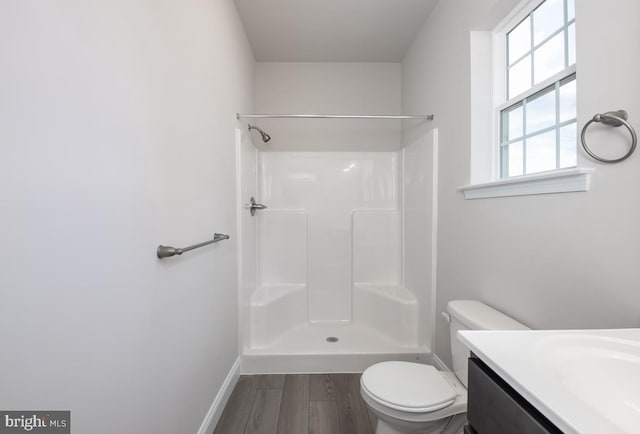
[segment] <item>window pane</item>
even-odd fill
[[[532,86],[531,79],[531,56],[529,55],[513,66],[508,71],[508,97],[510,98],[523,92],[530,88]]]
[[[575,19],[575,0],[545,0],[506,35],[507,51],[507,96],[510,106],[500,112],[501,122],[500,144],[501,162],[501,176],[507,177],[577,166],[577,137],[576,82],[575,75],[565,69],[576,64],[575,35],[575,23],[567,25]],[[533,87],[545,82],[544,90],[532,92]],[[561,72],[563,76],[554,84],[550,83],[552,77],[559,77]]]
[[[533,100],[527,101],[526,108],[526,129],[528,135],[544,128],[550,127],[554,125],[556,120],[555,88],[552,87],[547,90],[543,91],[547,93],[536,95]]]
[[[502,114],[503,142],[509,141],[523,136],[523,111],[522,104],[517,105],[519,106],[512,107],[503,111]]]
[[[511,65],[515,61],[531,50],[531,36],[530,17],[528,17],[517,26],[507,35],[508,47],[508,65]]]
[[[576,148],[577,150],[576,122],[560,129],[560,168],[569,167],[577,166]]]
[[[568,66],[572,65],[576,63],[575,38],[575,24],[573,24],[568,27]]]
[[[523,174],[523,145],[522,141],[516,142],[508,146],[508,176],[517,176]]]
[[[564,24],[564,0],[546,0],[543,4],[538,7],[533,13],[534,39],[534,44],[536,45],[540,43],[554,32],[561,28]]]
[[[544,171],[556,169],[556,129],[542,134],[537,135],[527,139],[526,146],[526,174]]]
[[[575,18],[575,4],[574,0],[567,0],[567,9],[568,21],[570,21]]]
[[[568,120],[576,118],[576,80],[574,79],[570,81],[565,83],[560,86],[560,113],[559,118],[560,122],[564,122]]]
[[[565,60],[564,51],[564,32],[562,32],[534,51],[534,76],[536,84],[548,78],[564,69]]]

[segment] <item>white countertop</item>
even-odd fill
[[[616,329],[612,330],[564,330],[490,331],[458,331],[459,338],[476,355],[560,429],[567,434],[597,434],[640,433],[640,329]]]

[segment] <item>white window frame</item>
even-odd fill
[[[572,65],[507,101],[507,34],[536,9],[545,0],[524,0],[507,17],[500,22],[492,32],[471,32],[471,68],[472,82],[471,109],[472,113],[471,126],[472,143],[471,148],[471,184],[457,189],[464,193],[466,199],[584,191],[588,191],[592,169],[575,167],[509,177],[500,178],[501,111],[515,104],[527,96],[531,96],[561,80],[576,74],[576,64]],[[486,95],[486,81],[479,77],[488,78],[492,85],[490,95]],[[491,126],[487,127],[487,116],[491,118],[490,122]],[[487,51],[491,60],[485,61]],[[488,110],[492,115],[486,116]]]
[[[503,101],[495,108],[496,136],[499,145],[497,155],[498,161],[498,172],[497,177],[501,179],[510,177],[502,173],[503,164],[502,157],[502,111],[519,103],[523,103],[525,99],[529,99],[538,93],[564,80],[576,75],[576,64],[567,66],[561,71],[507,100],[508,84],[507,71],[509,67],[508,54],[508,34],[512,31],[523,21],[528,17],[532,16],[536,9],[542,5],[546,0],[534,0],[528,2],[524,7],[498,30],[494,32],[493,47],[501,67],[496,66],[496,73],[494,78],[498,101]],[[565,7],[565,14],[562,26],[537,44],[533,39],[533,23],[531,38],[531,50],[527,55],[531,55],[531,81],[534,82],[534,72],[536,60],[534,54],[536,47],[540,47],[562,32],[565,36],[564,41],[564,63],[567,64],[569,59],[568,30],[571,24],[575,23],[575,17],[567,22],[567,12]],[[526,160],[526,153],[523,148],[523,165]],[[523,54],[517,61],[521,61],[527,54]],[[561,0],[566,6],[566,0]],[[526,128],[526,123],[522,126]]]

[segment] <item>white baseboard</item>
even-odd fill
[[[438,370],[446,372],[450,372],[451,370],[438,356],[434,354],[433,357],[433,364]]]
[[[238,357],[231,368],[221,387],[216,396],[199,429],[197,434],[211,434],[218,422],[226,404],[239,378],[241,371],[241,358]]]

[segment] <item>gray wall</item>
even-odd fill
[[[256,66],[256,109],[258,113],[335,114],[391,114],[401,112],[401,63],[329,62],[325,63],[303,62],[258,62]],[[262,151],[383,151],[396,150],[401,147],[401,124],[397,121],[330,119],[255,119],[250,123],[261,126],[273,139],[265,145],[257,137],[252,141]]]
[[[439,168],[439,210],[437,292],[437,311],[443,311],[448,301],[459,298],[480,299],[534,328],[607,328],[640,326],[640,224],[640,153],[620,164],[604,165],[594,162],[579,151],[579,167],[595,167],[590,192],[475,200],[465,200],[456,188],[469,183],[470,123],[469,30],[491,30],[513,5],[515,1],[481,2],[470,0],[440,1],[405,57],[403,64],[403,111],[408,113],[435,112],[440,141]],[[579,129],[594,113],[623,108],[627,110],[633,124],[640,130],[640,27],[636,26],[640,13],[640,4],[634,0],[614,0],[605,4],[594,0],[576,0],[577,29],[578,123]],[[448,325],[437,314],[435,354],[450,364]],[[624,131],[591,132],[590,141],[621,147]]]
[[[232,1],[191,0],[176,2],[55,0],[8,0],[0,3],[0,246],[0,343],[0,409],[70,409],[74,433],[196,433],[237,355],[237,296],[235,239],[160,262],[154,255],[158,243],[182,246],[210,238],[217,231],[235,235],[234,153],[235,111],[253,111],[254,61]]]

